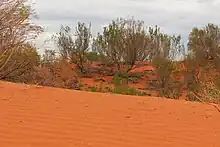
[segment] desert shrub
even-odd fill
[[[209,24],[202,28],[200,28],[194,27],[190,33],[189,36],[188,48],[189,50],[192,54],[194,58],[198,61],[200,65],[208,67],[206,65],[211,63],[213,64],[215,68],[219,68],[220,52],[220,42],[219,44],[220,38],[220,30],[219,26],[213,24]]]
[[[83,90],[85,87],[85,85],[79,81],[77,81],[78,83],[78,89]]]
[[[79,89],[79,84],[76,72],[74,70],[71,65],[71,64],[64,60],[61,60],[54,63],[51,63],[51,64],[44,67],[37,67],[37,74],[35,77],[35,83],[38,83],[39,85],[55,87],[71,89]]]
[[[38,65],[38,55],[35,48],[30,44],[26,42],[30,41],[36,38],[41,31],[42,33],[42,28],[30,22],[31,17],[35,16],[31,7],[27,5],[24,0],[1,0],[0,3],[0,37],[0,79],[15,82],[27,82],[31,76],[29,76],[32,71],[34,66]]]
[[[101,92],[100,88],[99,88],[96,86],[92,86],[91,88],[90,86],[90,91],[93,92]]]
[[[215,103],[219,103],[220,101],[220,97],[219,76],[218,70],[214,69],[215,65],[214,66],[206,61],[207,63],[204,65],[198,64],[196,60],[195,59],[192,65],[191,63],[193,62],[189,62],[187,67],[187,71],[186,74],[188,75],[185,80],[187,81],[187,88],[188,92],[187,99],[191,101],[210,102]]]
[[[127,79],[127,75],[125,75],[121,72],[119,72],[115,74],[113,79],[114,81],[114,87],[112,92],[114,93],[121,94],[127,94],[128,92],[129,87],[128,86]]]
[[[135,88],[131,88],[127,86],[122,86],[124,87],[114,87],[113,92],[114,93],[128,95],[136,95],[137,93],[136,89]]]
[[[128,75],[130,79],[131,78],[135,78],[140,79],[141,77],[141,73],[132,73]]]
[[[44,52],[43,56],[42,54],[41,62],[41,66],[45,66],[43,67],[49,66],[59,60],[59,57],[56,56],[56,54],[55,50],[47,49],[45,49]]]
[[[106,57],[107,61],[104,61],[111,64],[115,67],[115,71],[120,71],[124,70],[124,71],[128,72],[133,69],[138,62],[143,61],[149,60],[151,57],[156,51],[154,50],[155,46],[152,45],[153,40],[151,35],[157,32],[158,28],[157,27],[154,29],[149,27],[149,28],[146,27],[143,21],[139,20],[136,20],[133,18],[126,19],[120,18],[117,19],[112,21],[108,26],[104,28],[102,33],[98,33],[97,37],[93,39],[93,50]]]
[[[113,93],[121,94],[126,95],[140,95],[138,96],[150,95],[144,92],[139,91],[135,88],[133,87],[129,87],[128,84],[128,80],[129,74],[127,72],[123,71],[122,71],[120,72],[119,72],[115,74],[113,80],[114,78],[114,88],[112,90]]]
[[[106,57],[103,55],[101,55],[95,52],[86,52],[85,54],[86,58],[90,61],[102,61],[106,60]]]
[[[124,71],[119,71],[116,73],[115,74],[113,78],[114,82],[113,80],[114,84],[114,87],[119,87],[117,88],[122,87],[126,87],[128,84],[128,73]]]
[[[2,66],[0,74],[0,79],[3,80],[14,82],[18,82],[31,83],[33,79],[31,74],[35,72],[34,67],[39,65],[40,63],[40,57],[35,49],[36,48],[29,44],[24,44],[19,47],[15,49],[13,49],[13,53],[11,55],[9,60]],[[12,51],[9,49],[7,50],[10,51],[5,54],[2,54],[2,57],[5,58],[4,56],[7,56],[8,53]]]
[[[87,26],[85,23],[78,22],[74,34],[72,31],[70,27],[68,26],[61,26],[60,31],[52,38],[54,39],[56,44],[58,45],[59,51],[63,59],[67,59],[68,60],[72,63],[76,64],[79,70],[83,73],[87,72],[86,71],[86,64],[88,61],[87,57],[90,43],[91,39],[91,24]],[[76,36],[76,38],[73,38],[73,36]]]
[[[214,84],[216,83],[209,81],[211,82],[204,82],[200,83],[200,91],[198,92],[190,91],[188,94],[188,100],[193,101],[206,102],[215,103],[219,104],[220,102],[220,89]]]
[[[156,87],[157,85],[157,90],[159,91],[159,95],[163,97],[171,98],[175,98],[175,99],[180,97],[181,91],[181,87],[180,83],[176,82],[176,81],[174,78],[173,73],[175,69],[175,67],[173,63],[173,61],[171,61],[165,58],[161,57],[158,57],[154,58],[153,62],[152,62],[156,69],[157,80],[156,83],[157,81]]]
[[[113,91],[111,87],[103,87],[99,85],[100,86],[94,86],[88,87],[90,88],[85,91],[97,92],[108,93],[112,93],[112,91]]]
[[[201,88],[199,77],[200,71],[201,69],[199,67],[198,61],[189,56],[185,58],[184,64],[186,68],[186,70],[184,74],[184,82],[185,86],[189,92],[198,92],[202,89]]]
[[[139,73],[129,73],[128,76],[128,81],[132,82],[133,83],[137,83],[139,79],[140,81],[141,77],[141,74]]]
[[[196,28],[198,27],[193,28],[189,35],[189,39],[188,48],[190,52],[190,61],[194,61],[192,62],[188,62],[187,65],[187,74],[192,76],[190,80],[188,77],[188,85],[187,87],[189,91],[188,98],[189,100],[193,100],[211,102],[219,103],[219,78],[218,80],[219,74],[219,62],[220,46],[219,42],[220,38],[220,30],[218,26],[213,24],[209,24],[203,28]],[[189,61],[188,57],[186,61]]]
[[[139,91],[136,89],[137,88],[126,86],[122,86],[124,87],[114,87],[112,90],[113,93],[126,95],[130,95],[143,96],[150,96],[152,95],[145,92]]]

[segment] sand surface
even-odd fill
[[[160,98],[124,96],[111,94],[90,93],[60,89],[32,86],[20,84],[15,84],[0,82],[0,147],[220,147],[220,113],[212,106],[199,103],[195,103],[178,100],[169,100]]]

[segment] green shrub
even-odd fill
[[[88,52],[85,54],[86,56],[89,61],[105,61],[106,60],[106,56],[98,54],[99,53],[93,52]]]
[[[175,67],[173,61],[170,60],[162,57],[155,57],[153,61],[153,65],[154,65],[156,69],[157,81],[156,88],[158,91],[160,96],[164,97],[177,99],[180,97],[181,93],[181,84],[175,81],[174,77],[173,72],[175,69]]]
[[[93,85],[90,89],[91,92],[100,92],[100,89],[98,87],[94,86]]]

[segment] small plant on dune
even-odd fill
[[[112,91],[114,93],[126,95],[140,95],[138,96],[150,95],[148,94],[147,93],[138,91],[137,89],[133,87],[129,87],[128,84],[128,74],[125,72],[120,72],[116,74],[115,73],[114,80],[114,87]]]
[[[195,98],[194,99],[194,100],[203,102],[220,103],[220,94],[219,79],[219,75],[216,75],[216,71],[213,69],[209,71],[206,71],[206,73],[201,73],[199,79],[199,88],[198,88],[194,91],[191,92],[191,97]]]
[[[114,88],[112,91],[113,93],[126,95],[130,95],[143,96],[150,96],[152,95],[148,94],[145,92],[138,91],[136,88],[132,87],[126,87],[122,88]]]
[[[133,74],[129,74],[128,76],[128,80],[132,82],[133,83],[139,82],[137,81],[141,79],[141,74],[139,73],[135,73]]]
[[[80,90],[83,90],[85,86],[85,85],[79,81],[78,86]]]
[[[128,79],[127,75],[128,77],[127,73],[121,72],[119,72],[115,74],[113,79],[114,81],[114,87],[113,92],[116,93],[123,93],[121,94],[125,93],[125,92],[128,88]]]
[[[216,73],[218,74],[215,69],[208,64],[206,64],[205,67],[201,67],[201,69],[198,69],[194,68],[194,70],[188,71],[189,72],[187,73],[192,75],[191,79],[188,79],[187,87],[189,91],[188,95],[188,100],[193,101],[207,102],[216,103],[220,103],[220,94],[219,75],[216,75]],[[193,77],[195,78],[192,78]]]
[[[215,103],[219,104],[220,102],[220,89],[212,82],[203,82],[205,83],[201,83],[201,87],[200,92],[189,92],[188,97],[190,101],[194,101],[205,102]]]
[[[159,95],[163,97],[172,98],[176,99],[180,97],[180,85],[177,81],[176,83],[173,76],[174,67],[172,61],[166,60],[168,59],[158,57],[153,60],[153,63],[156,68],[157,79],[157,83],[159,94]]]
[[[49,63],[45,65],[40,65],[43,67],[39,67],[35,70],[37,70],[37,74],[35,76],[36,82],[43,86],[49,86],[63,88],[71,89],[80,90],[79,85],[79,80],[77,75],[75,71],[72,69],[71,64],[64,60],[57,60],[57,61]]]
[[[92,86],[90,89],[91,92],[100,92],[100,89],[96,86]]]

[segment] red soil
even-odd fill
[[[150,65],[148,65],[144,66],[135,68],[129,72],[132,73],[140,72],[147,71],[153,71],[156,69],[154,67]]]
[[[0,82],[0,119],[0,146],[3,147],[77,147],[167,147],[175,146],[180,147],[220,147],[220,113],[212,106],[199,103],[193,103],[180,100],[169,100],[160,98],[144,97],[126,96],[110,94],[90,93],[78,91],[24,85]]]

